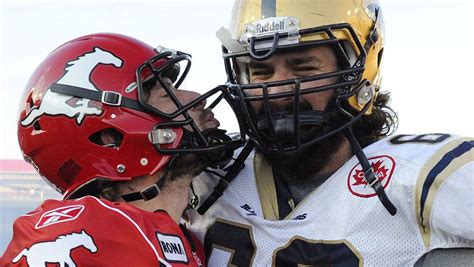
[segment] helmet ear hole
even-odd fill
[[[119,148],[123,139],[123,134],[116,130],[112,128],[107,128],[94,133],[89,138],[90,141],[95,144],[103,147],[112,148]]]

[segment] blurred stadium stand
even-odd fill
[[[62,196],[46,183],[37,173],[31,165],[22,160],[0,160],[0,255],[2,255],[12,237],[13,223],[18,216],[25,214],[37,208],[44,200],[49,198],[60,199]]]

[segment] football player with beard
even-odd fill
[[[34,166],[42,177],[63,195],[64,200],[46,200],[35,210],[15,220],[13,238],[0,260],[0,266],[44,266],[51,264],[74,266],[202,266],[204,262],[202,245],[181,223],[183,210],[197,206],[196,198],[190,186],[194,177],[210,165],[215,167],[231,159],[233,151],[243,142],[229,138],[223,130],[218,130],[219,123],[210,108],[219,103],[222,97],[205,107],[207,98],[221,95],[225,88],[217,87],[204,95],[179,88],[190,68],[191,58],[188,54],[160,47],[154,48],[136,39],[118,34],[102,33],[79,37],[62,45],[49,54],[32,75],[24,93],[18,124],[18,139],[25,159]]]
[[[384,46],[384,26],[382,13],[377,0],[304,1],[276,0],[242,0],[235,3],[229,30],[221,29],[217,34],[223,45],[223,55],[228,78],[229,92],[239,108],[238,112],[245,120],[249,142],[225,173],[214,173],[219,179],[200,178],[194,185],[199,196],[209,199],[197,210],[204,215],[190,214],[190,227],[204,243],[209,266],[311,266],[315,265],[358,266],[410,266],[429,263],[432,256],[437,264],[472,264],[474,241],[474,201],[473,196],[474,140],[447,134],[400,135],[391,136],[397,125],[396,114],[388,107],[389,94],[380,90],[382,57]],[[443,255],[450,250],[448,258]]]

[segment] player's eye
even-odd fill
[[[319,69],[313,66],[300,66],[293,69],[293,70],[297,72],[307,72],[316,71]]]

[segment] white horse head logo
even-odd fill
[[[29,249],[27,248],[23,249],[12,261],[13,264],[19,262],[22,257],[25,256],[28,266],[46,266],[46,263],[58,263],[60,267],[66,266],[66,264],[70,267],[75,267],[76,265],[71,256],[71,250],[79,247],[83,247],[92,253],[96,253],[98,250],[91,236],[90,236],[83,230],[79,233],[74,233],[58,236],[58,238],[52,241],[33,244]]]
[[[90,76],[93,69],[100,64],[111,64],[118,68],[122,66],[122,60],[118,58],[110,52],[96,47],[92,52],[81,55],[76,59],[68,62],[64,70],[64,75],[55,83],[75,86],[95,91],[99,91],[90,81]],[[90,99],[81,99],[73,105],[67,102],[74,97],[53,92],[48,88],[44,95],[40,106],[32,108],[26,118],[21,121],[21,125],[26,126],[34,122],[36,119],[44,114],[53,115],[65,115],[71,118],[76,117],[77,124],[81,123],[85,115],[98,115],[102,113],[102,109],[95,107],[88,107]]]

